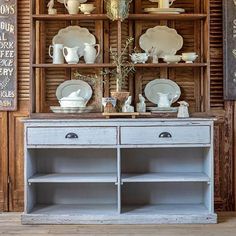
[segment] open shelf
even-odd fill
[[[33,64],[32,66],[35,68],[102,68],[111,67],[115,67],[114,65],[109,63],[99,64],[88,64],[82,63],[84,64],[80,63],[82,64]]]
[[[59,14],[55,15],[41,14],[34,14],[33,16],[32,14],[32,19],[37,20],[55,21],[56,20],[68,21],[75,20],[109,20],[106,14],[89,14],[91,15],[79,14],[74,15],[66,14]]]
[[[31,214],[61,215],[67,215],[69,214],[74,215],[78,214],[79,215],[90,215],[88,214],[94,215],[111,214],[115,214],[117,211],[117,205],[115,204],[61,204],[43,205],[39,205],[41,204],[37,205],[32,209]]]
[[[123,207],[122,212],[122,213],[127,214],[133,214],[137,215],[139,214],[146,215],[155,214],[160,215],[158,214],[169,215],[167,214],[173,215],[192,214],[208,214],[209,210],[203,205],[205,204],[158,204],[154,205],[150,204],[151,205],[146,204],[148,205],[127,205]]]
[[[115,66],[114,65],[109,63],[93,64],[85,64],[80,63],[82,64],[33,64],[32,66],[35,68],[115,68]],[[160,63],[155,64],[151,63],[148,63],[144,64],[135,64],[134,66],[137,68],[166,68],[185,67],[205,67],[209,64],[205,63],[189,63],[191,64],[183,63],[174,64]]]
[[[82,173],[78,174],[66,173],[57,173],[59,174],[53,173],[55,174],[37,174],[32,177],[27,181],[30,183],[115,183],[117,180],[117,175],[114,173]]]
[[[207,18],[207,15],[205,14],[130,14],[129,17],[130,20],[203,20]]]
[[[130,14],[128,18],[130,20],[184,20],[202,20],[206,19],[207,15],[205,14],[147,14],[143,13],[145,14]],[[109,20],[109,19],[106,14],[92,14],[88,15],[80,14],[75,15],[63,14],[54,15],[42,14],[35,14],[31,16],[33,20],[54,21],[58,21],[58,20],[62,21],[81,20]]]
[[[140,174],[142,173],[136,174],[123,174],[122,177],[122,182],[129,183],[129,182],[134,183],[143,182],[209,182],[210,180],[210,178],[204,173],[177,173],[171,172],[173,173],[146,173]]]

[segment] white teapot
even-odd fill
[[[158,107],[163,108],[167,108],[171,107],[172,102],[173,104],[173,99],[174,99],[171,95],[170,93],[161,93],[159,92],[157,93],[158,97]]]

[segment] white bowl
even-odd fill
[[[64,108],[82,108],[86,107],[86,103],[87,103],[83,98],[73,99],[63,98],[65,99],[61,99],[59,102],[61,107]]]
[[[198,55],[196,53],[192,52],[190,53],[182,53],[182,60],[186,62],[187,63],[193,63],[198,57]]]
[[[181,56],[179,55],[165,55],[163,58],[163,59],[166,63],[170,64],[174,63],[172,64],[176,64],[181,61]]]
[[[150,56],[146,53],[132,53],[130,56],[133,63],[138,64],[136,63],[141,63],[145,64],[147,61],[149,57]]]
[[[92,12],[97,8],[93,5],[95,4],[81,4],[79,8],[81,11],[82,12],[85,14],[91,14],[91,12]]]

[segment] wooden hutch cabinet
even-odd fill
[[[213,143],[214,119],[207,116],[211,110],[210,101],[210,38],[209,34],[210,14],[210,0],[177,0],[172,7],[184,8],[186,12],[182,14],[145,14],[143,8],[157,4],[146,0],[136,0],[132,2],[129,17],[124,22],[108,20],[104,10],[104,0],[87,1],[96,4],[96,11],[90,15],[68,15],[63,4],[56,3],[57,15],[47,15],[47,1],[31,1],[31,119],[25,121],[25,212],[22,217],[23,224],[49,224],[106,223],[129,224],[186,223],[217,223],[217,217],[214,211],[214,150]],[[146,84],[155,78],[168,78],[176,82],[182,89],[181,99],[189,102],[192,118],[186,119],[169,118],[153,115],[149,118],[104,120],[101,111],[101,99],[115,89],[115,82],[113,78],[101,76],[100,73],[104,68],[114,68],[109,53],[110,46],[120,54],[127,37],[134,37],[134,42],[127,52],[127,60],[134,47],[139,49],[139,38],[147,29],[158,25],[166,25],[177,30],[184,40],[184,45],[180,52],[195,52],[200,56],[194,64],[179,63],[179,64],[154,63],[135,64],[136,73],[129,78],[124,86],[124,90],[130,92],[136,105],[139,93],[143,93]],[[96,37],[97,42],[101,47],[101,52],[96,64],[86,64],[82,61],[78,64],[72,65],[64,64],[54,65],[48,55],[48,49],[58,31],[70,25],[77,25],[88,28]],[[57,87],[66,80],[73,79],[76,71],[82,74],[99,75],[94,82],[90,84],[93,90],[93,96],[90,104],[96,107],[97,113],[80,114],[55,114],[50,111],[50,106],[58,104],[55,94]]]

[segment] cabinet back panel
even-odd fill
[[[161,149],[126,149],[122,150],[122,173],[153,172],[203,172],[203,161],[204,159],[203,148],[168,148],[168,149],[165,148]]]
[[[200,183],[144,183],[146,184],[138,183],[129,183],[123,185],[122,190],[122,202],[124,205],[147,204],[199,204],[203,203],[203,190],[204,184]]]
[[[113,184],[91,184],[85,183],[87,184],[38,184],[36,187],[36,203],[39,204],[116,204],[117,200],[116,186]]]
[[[36,168],[38,173],[95,173],[112,172],[116,172],[117,168],[116,161],[116,150],[108,149],[91,149],[87,150],[83,149],[62,149],[58,150],[54,149],[42,149],[34,151],[34,159],[37,163]]]

